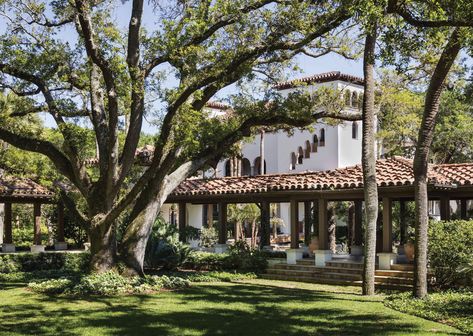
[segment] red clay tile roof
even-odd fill
[[[325,190],[363,188],[363,181],[361,164],[349,167],[334,170],[291,174],[280,174],[249,177],[230,177],[211,179],[189,179],[181,183],[173,192],[173,196],[207,195],[228,194],[245,194],[289,190]],[[382,187],[391,186],[412,186],[414,181],[412,161],[401,157],[378,160],[376,165],[378,186]],[[452,182],[451,178],[443,173],[447,168],[438,170],[435,165],[429,169],[429,184],[439,186],[450,186]],[[458,174],[463,177],[464,184],[473,182],[473,164],[466,164],[461,171],[468,171],[469,175]],[[462,179],[457,176],[455,181]],[[454,167],[450,170],[456,171]]]
[[[231,109],[231,106],[227,104],[215,101],[210,101],[205,104],[206,107],[216,109],[223,110],[227,110]]]
[[[453,184],[460,186],[471,185],[473,184],[473,163],[460,163],[458,164],[443,164],[435,165],[433,168],[436,172],[444,176]]]
[[[333,71],[331,72],[321,73],[310,76],[292,80],[279,83],[275,85],[276,89],[280,90],[298,87],[302,84],[308,84],[329,82],[338,80],[355,84],[360,85],[364,85],[364,80],[363,78],[347,74],[344,74],[339,71]]]
[[[6,196],[15,198],[30,197],[51,198],[54,194],[51,190],[37,183],[30,179],[14,177],[3,173],[0,177],[0,196]]]

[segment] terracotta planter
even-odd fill
[[[319,249],[319,240],[317,236],[315,236],[311,238],[311,241],[308,248],[309,249],[309,253],[312,254],[314,253],[314,251]]]
[[[404,249],[407,260],[410,262],[414,261],[415,250],[414,243],[410,242],[409,242],[405,244],[404,245]]]

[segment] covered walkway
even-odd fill
[[[219,245],[216,250],[224,250],[227,242],[227,205],[233,203],[256,203],[260,205],[261,213],[261,231],[260,246],[270,246],[270,203],[290,202],[290,221],[291,247],[287,252],[287,264],[294,264],[302,258],[303,251],[299,244],[299,206],[303,203],[305,215],[304,221],[309,221],[311,217],[316,219],[315,229],[318,233],[318,248],[315,252],[315,266],[324,267],[332,258],[332,252],[329,248],[328,235],[328,201],[350,201],[354,203],[354,228],[350,253],[354,256],[361,256],[363,242],[362,229],[363,185],[362,170],[360,165],[335,170],[289,174],[265,175],[250,177],[231,177],[211,179],[188,179],[175,189],[168,199],[166,203],[177,203],[179,207],[179,226],[182,240],[187,222],[186,204],[218,204]],[[400,212],[400,244],[399,253],[403,253],[402,245],[406,243],[407,230],[404,212],[406,202],[414,199],[414,179],[412,161],[401,157],[377,160],[377,179],[380,202],[382,206],[382,236],[379,240],[380,253],[378,253],[380,269],[390,269],[392,264],[399,258],[393,251],[393,202],[399,202]],[[431,165],[429,169],[428,189],[429,199],[439,201],[441,218],[445,220],[450,219],[451,213],[450,200],[456,200],[460,206],[460,217],[467,219],[468,201],[473,199],[473,163],[457,164]],[[311,216],[307,209],[313,209],[315,216]],[[311,223],[306,223],[305,227],[312,227]]]

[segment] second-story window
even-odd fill
[[[319,145],[321,147],[325,146],[325,129],[323,128],[320,130]]]
[[[355,121],[353,121],[352,126],[352,137],[353,139],[357,139],[358,137],[358,123]]]

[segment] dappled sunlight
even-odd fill
[[[267,282],[261,283],[249,281],[245,283],[220,283],[200,284],[184,290],[176,291],[166,291],[150,295],[135,295],[111,297],[89,297],[77,299],[70,298],[38,295],[22,289],[9,289],[1,293],[1,301],[8,303],[0,306],[0,314],[3,318],[0,324],[1,334],[57,334],[66,335],[99,334],[142,335],[148,334],[203,335],[307,335],[313,334],[332,335],[367,335],[446,334],[455,334],[455,330],[445,326],[393,311],[385,307],[376,299],[365,298],[355,294],[333,293],[326,291],[295,288],[284,288],[282,283],[274,282],[273,286]],[[333,285],[333,292],[338,289]]]

